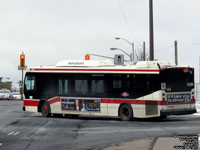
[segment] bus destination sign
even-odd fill
[[[174,104],[189,103],[190,101],[190,94],[167,94],[167,100],[168,104]]]

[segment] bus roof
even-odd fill
[[[115,65],[112,61],[106,60],[62,60],[64,61],[59,61],[56,65],[48,66],[42,66],[32,67],[27,69],[27,72],[41,72],[58,73],[62,73],[60,72],[67,73],[144,73],[157,74],[159,73],[161,69],[170,68],[176,67],[175,63],[171,62],[151,61],[140,61],[125,65]]]

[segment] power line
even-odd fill
[[[200,43],[196,43],[188,42],[179,42],[179,44],[190,45],[196,46],[200,46]]]
[[[132,37],[134,38],[133,33],[129,25],[129,23],[127,19],[124,11],[122,7],[121,1],[119,0],[118,1],[120,8],[121,13],[127,27]]]
[[[122,6],[121,0],[118,0],[119,5],[122,16],[127,27],[130,34],[134,41],[135,40],[136,41],[138,45],[143,46],[143,43],[142,42],[138,42],[140,41],[136,39],[130,26],[127,18],[124,10]]]
[[[159,52],[167,50],[175,46],[173,45],[171,45],[165,48],[159,49],[154,50],[159,53]],[[173,51],[173,50],[172,49],[172,51]]]

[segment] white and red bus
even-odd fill
[[[81,115],[106,116],[117,116],[121,118],[121,120],[131,120],[133,117],[138,118],[165,117],[168,115],[180,115],[196,113],[194,91],[194,68],[187,66],[181,67],[169,62],[148,61],[142,62],[143,61],[130,65],[116,65],[109,61],[102,61],[84,60],[82,61],[60,61],[54,66],[43,66],[28,68],[26,72],[24,84],[24,111],[41,112],[43,116],[49,117],[52,114],[61,114],[66,115],[68,114],[76,116]]]

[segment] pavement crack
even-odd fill
[[[167,132],[172,136],[173,136],[177,133],[175,132],[174,132],[169,129],[166,128],[168,127],[163,127],[165,126],[161,127],[163,129]]]
[[[21,120],[17,120],[15,121],[10,123],[8,126],[10,126],[18,124],[20,121]]]
[[[151,149],[150,147],[149,150],[153,150],[156,143],[158,139],[159,138],[153,138],[151,145]]]
[[[44,125],[46,125],[50,122],[52,121],[48,120],[46,121],[35,129],[31,132],[30,133],[28,136],[29,137],[34,137],[38,132],[36,131],[38,131],[42,128],[46,126]],[[37,136],[36,135],[36,137],[37,137]]]
[[[25,148],[26,150],[30,147],[34,140],[32,138]]]
[[[78,139],[79,133],[79,132],[83,127],[83,125],[84,121],[80,123],[79,122],[76,126],[76,129],[72,130],[75,134],[74,133],[73,139]]]

